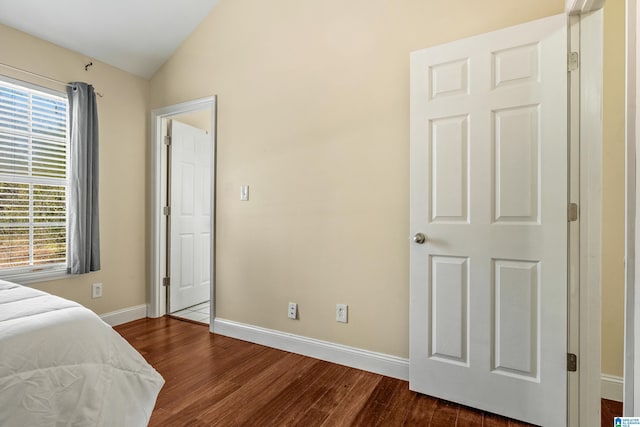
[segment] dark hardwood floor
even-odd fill
[[[159,395],[149,426],[406,426],[527,426],[522,423],[409,391],[407,382],[290,353],[226,337],[207,333],[207,326],[164,317],[157,319],[143,319],[114,328],[121,334],[162,374],[166,383]],[[602,400],[602,425],[611,426],[613,417],[621,413],[621,403]]]
[[[614,401],[605,399],[602,399],[601,408],[601,426],[604,427],[606,426],[609,427],[613,426],[613,419],[622,415],[623,406],[621,402]]]

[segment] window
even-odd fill
[[[68,127],[67,114],[68,104],[66,95],[12,80],[0,79],[0,276],[13,279],[20,277],[27,278],[45,272],[66,271],[67,241],[68,147]]]

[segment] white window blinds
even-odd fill
[[[63,95],[56,95],[0,80],[0,268],[27,272],[51,266],[66,265],[67,241],[67,216],[66,212],[68,187],[67,172],[68,157],[67,116],[67,98]]]

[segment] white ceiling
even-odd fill
[[[0,0],[0,23],[106,63],[139,76],[150,78],[208,14],[218,0]]]

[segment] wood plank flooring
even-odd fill
[[[487,427],[526,426],[522,423],[410,391],[407,382],[209,333],[207,326],[164,317],[157,319],[143,319],[114,328],[126,339],[162,374],[166,382],[159,396],[149,426],[444,426],[483,426]],[[612,426],[612,417],[621,413],[621,403],[602,400],[602,426]]]
[[[602,399],[601,410],[601,426],[603,427],[607,426],[608,427],[613,426],[613,419],[622,415],[623,406],[621,402],[614,401],[605,399]]]

